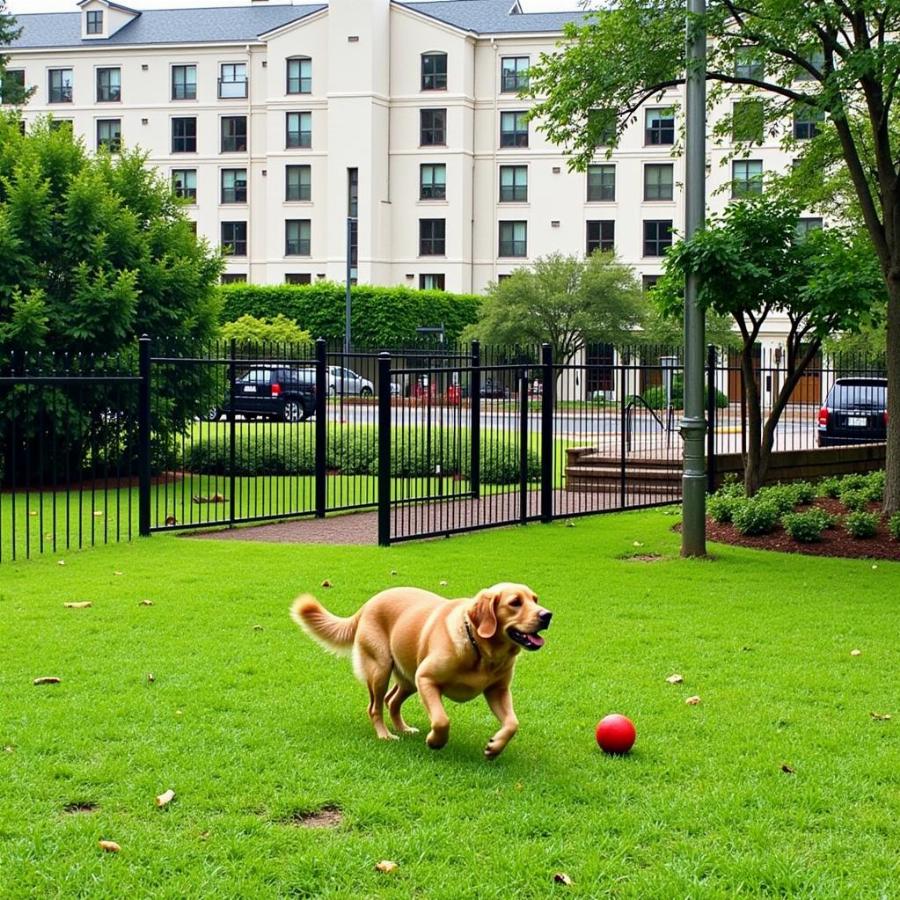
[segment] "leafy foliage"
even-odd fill
[[[857,539],[867,539],[875,536],[877,531],[878,515],[861,510],[850,513],[844,520],[844,525],[847,532],[853,537]]]
[[[19,106],[25,102],[33,91],[25,86],[20,85],[12,78],[7,73],[8,56],[0,54],[0,97],[5,105]],[[0,0],[0,48],[9,44],[21,34],[21,28],[17,25],[15,17],[6,13],[6,0]]]
[[[259,318],[249,315],[243,315],[234,321],[225,323],[221,328],[220,335],[223,340],[234,340],[240,343],[284,343],[293,344],[312,343],[309,332],[299,327],[295,322],[280,313],[271,318]]]
[[[794,540],[804,543],[817,542],[821,540],[822,532],[831,525],[831,517],[821,509],[814,508],[803,512],[790,513],[783,515],[781,521],[785,530]]]
[[[351,329],[354,345],[358,347],[406,347],[415,345],[420,339],[415,328],[444,326],[447,341],[457,340],[466,326],[475,322],[482,298],[474,295],[460,295],[434,290],[415,290],[405,287],[380,287],[368,285],[354,285],[351,290]],[[343,338],[345,323],[345,286],[331,282],[320,282],[310,285],[267,285],[233,284],[220,287],[223,320],[232,321],[246,315],[263,318],[280,315],[294,322],[314,339],[321,337],[332,341]]]
[[[888,530],[891,536],[895,540],[900,541],[900,511],[891,516],[888,522]]]
[[[639,285],[631,269],[620,263],[612,253],[595,252],[585,260],[556,253],[536,260],[532,265],[518,269],[507,278],[491,285],[482,306],[477,324],[468,330],[466,334],[491,344],[520,345],[549,343],[553,349],[554,362],[567,363],[589,343],[609,343],[621,346],[635,341],[635,329],[643,320],[643,302]]]
[[[665,388],[661,385],[655,385],[646,389],[641,395],[646,404],[653,409],[664,409],[666,401]],[[671,400],[675,409],[681,409],[684,401],[684,383],[683,374],[677,373],[672,380]],[[726,409],[729,405],[729,397],[717,388],[715,395],[715,401],[717,409]],[[708,390],[704,386],[704,405],[708,404]]]
[[[773,530],[781,515],[778,505],[770,500],[753,497],[736,501],[732,508],[732,522],[740,533],[744,535],[757,535],[769,533]]]

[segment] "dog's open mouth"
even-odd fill
[[[507,633],[512,640],[526,649],[532,651],[540,649],[544,644],[544,638],[536,632],[532,633],[525,633],[509,626]]]

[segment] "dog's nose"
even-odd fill
[[[552,612],[543,609],[539,615],[541,625],[545,628],[549,626],[552,616]]]

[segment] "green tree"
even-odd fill
[[[37,122],[26,135],[21,134],[15,115],[0,115],[0,365],[8,365],[13,351],[64,351],[74,354],[135,355],[137,338],[142,332],[187,346],[205,343],[217,333],[219,306],[216,284],[222,266],[220,257],[195,236],[168,184],[145,165],[147,159],[138,152],[90,156],[69,129],[53,130],[48,121]],[[93,421],[62,388],[43,391],[39,400],[55,418],[54,433],[74,466],[81,439],[93,428],[102,426],[103,397],[97,387],[91,397]],[[195,413],[204,373],[197,370],[159,378],[157,412],[159,431],[179,427]],[[15,405],[19,439],[28,444],[28,412],[21,397],[5,397],[0,402]],[[10,437],[0,433],[0,452]],[[117,408],[110,397],[107,408]]]
[[[886,342],[889,411],[885,510],[890,513],[900,509],[900,179],[897,174],[898,147],[895,102],[900,76],[900,4],[895,0],[783,0],[711,0],[702,22],[708,35],[708,72],[710,105],[726,97],[762,100],[765,120],[770,127],[784,127],[797,111],[810,111],[821,118],[816,128],[833,132],[878,263],[887,293]],[[682,0],[621,0],[589,16],[585,24],[568,26],[565,45],[558,54],[544,55],[530,73],[529,93],[539,100],[532,111],[551,140],[568,147],[574,166],[585,167],[610,125],[620,134],[646,101],[656,98],[664,88],[683,83],[685,70],[685,6]]]
[[[221,325],[220,336],[225,340],[234,340],[240,343],[260,344],[264,343],[295,344],[311,344],[312,340],[309,332],[301,328],[296,322],[279,313],[272,318],[264,317],[259,318],[246,314],[233,321]]]
[[[866,239],[853,238],[836,229],[814,231],[805,236],[797,235],[798,208],[777,199],[763,197],[733,202],[721,217],[715,218],[690,240],[676,243],[665,259],[665,277],[656,285],[655,296],[666,311],[677,314],[682,310],[685,275],[694,272],[700,277],[699,301],[704,308],[732,318],[741,336],[740,361],[746,400],[748,436],[744,484],[748,495],[754,494],[762,484],[770,462],[777,424],[804,371],[821,350],[824,338],[836,331],[856,332],[867,319],[870,309],[883,299],[883,286],[875,258]],[[754,367],[754,344],[771,313],[782,313],[788,320],[784,377],[764,422],[759,376]]]
[[[0,52],[0,103],[16,106],[23,104],[30,95],[31,91],[16,80],[8,75],[7,68],[9,57]],[[0,0],[0,47],[7,46],[21,34],[21,28],[16,25],[16,18],[6,12],[6,0]]]
[[[491,285],[481,308],[478,322],[468,330],[468,335],[492,344],[551,344],[555,363],[567,364],[589,343],[612,343],[620,346],[636,342],[636,331],[642,321],[643,301],[640,287],[631,269],[618,262],[612,253],[597,251],[585,260],[556,253],[537,259],[532,265],[518,269],[507,278]]]

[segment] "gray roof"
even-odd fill
[[[497,34],[547,32],[559,32],[567,22],[582,22],[586,14],[578,11],[555,13],[510,13],[516,0],[436,0],[436,2],[398,2],[397,4],[460,29],[478,34]]]
[[[278,5],[156,10],[145,10],[108,39],[83,40],[81,36],[81,13],[49,13],[16,15],[17,24],[23,28],[21,36],[10,44],[9,49],[91,46],[234,42],[257,40],[259,35],[302,18],[325,7],[324,3],[301,5]]]

